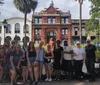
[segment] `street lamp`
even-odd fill
[[[79,22],[80,34],[80,41],[82,44],[82,8],[83,0],[76,0],[74,1],[78,1],[80,6],[80,18]]]
[[[5,42],[5,32],[8,24],[6,19],[2,22],[4,26],[4,44]]]

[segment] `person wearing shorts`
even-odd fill
[[[52,81],[52,77],[53,65],[53,54],[51,50],[51,46],[49,44],[47,47],[47,53],[46,51],[44,59],[45,63],[46,75],[47,79],[46,77],[45,81]]]
[[[11,85],[14,85],[16,83],[16,79],[17,73],[16,72],[20,69],[20,65],[22,57],[22,55],[23,55],[19,44],[16,44],[15,46],[15,50],[11,53],[10,57],[10,61],[9,68],[11,75]]]
[[[26,64],[28,64],[28,68],[31,80],[30,83],[30,85],[32,84],[34,79],[33,78],[33,73],[34,73],[35,79],[35,85],[39,84],[38,83],[38,61],[37,63],[38,55],[36,48],[35,50],[34,43],[32,42],[30,42],[29,45],[26,55],[28,63]],[[34,71],[34,72],[33,72],[33,71]]]
[[[27,63],[26,52],[28,48],[27,43],[28,42],[24,40],[23,43],[22,50],[23,54],[21,64],[22,70],[23,82],[24,83],[28,82],[28,72]]]
[[[42,72],[44,61],[44,56],[45,52],[43,46],[43,42],[40,42],[38,49],[38,56],[39,68],[39,80],[43,79],[41,78],[42,74]]]

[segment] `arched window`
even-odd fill
[[[30,25],[26,24],[26,33],[29,33],[29,26]],[[23,29],[23,30],[25,34],[25,29]]]
[[[15,33],[20,33],[20,25],[21,24],[17,23],[15,25]]]
[[[27,23],[26,28],[26,33],[29,33],[29,25]]]
[[[0,33],[2,33],[2,26],[0,26]]]
[[[8,24],[6,29],[6,33],[11,33],[11,26],[12,25]]]

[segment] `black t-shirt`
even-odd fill
[[[36,51],[30,51],[28,52],[29,56],[30,57],[36,57]]]
[[[86,55],[87,58],[95,58],[95,53],[96,49],[95,45],[89,44],[91,45],[89,45],[85,47]]]
[[[46,53],[48,52],[46,52],[45,56],[48,57],[52,56],[52,53],[50,52]],[[48,63],[52,60],[50,59],[48,59],[44,58],[44,60],[47,64]]]
[[[57,62],[55,61],[60,61],[61,59],[61,54],[63,50],[63,47],[59,46],[61,47],[56,48],[55,46],[54,51],[54,61]]]

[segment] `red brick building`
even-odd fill
[[[78,19],[71,19],[71,16],[70,11],[66,12],[63,12],[57,8],[56,9],[52,3],[48,8],[46,8],[43,10],[37,13],[34,13],[32,17],[32,40],[37,43],[38,42],[42,41],[40,40],[47,42],[48,42],[50,38],[54,38],[54,40],[66,40],[64,39],[68,40],[68,43],[71,44],[78,40],[80,40],[80,36],[79,21]],[[87,20],[82,20],[82,42],[84,43],[86,40],[86,29],[85,25]]]

